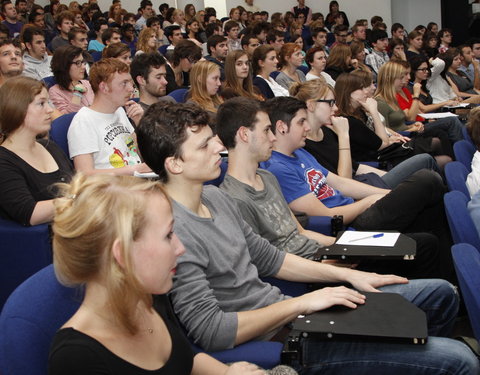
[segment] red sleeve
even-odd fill
[[[410,109],[411,105],[412,107],[413,100],[412,96],[410,92],[407,88],[402,88],[402,90],[407,99],[405,99],[402,95],[398,94],[396,94],[396,98],[399,106],[401,110]],[[420,121],[420,122],[424,121],[424,118],[417,116],[415,121]]]

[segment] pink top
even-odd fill
[[[77,102],[73,102],[74,96],[73,92],[65,90],[57,84],[53,86],[49,89],[49,93],[50,99],[55,108],[64,114],[76,112],[81,108],[85,106],[88,107],[93,103],[94,95],[93,91],[90,84],[88,80],[81,80],[82,85],[88,90],[82,94],[82,97],[79,105],[75,103]]]

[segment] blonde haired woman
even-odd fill
[[[194,64],[190,72],[190,77],[191,87],[189,95],[189,101],[195,103],[207,111],[212,115],[216,113],[219,106],[224,101],[218,94],[221,85],[220,76],[220,70],[217,64],[207,61],[200,61]]]
[[[65,285],[85,285],[85,296],[79,309],[56,334],[51,349],[49,359],[49,374],[164,374],[262,374],[263,371],[250,364],[238,363],[228,367],[203,353],[194,354],[189,344],[178,326],[166,293],[170,290],[178,257],[186,251],[173,231],[173,218],[170,202],[159,183],[123,176],[96,175],[89,177],[77,175],[70,185],[63,185],[63,196],[55,201],[56,214],[53,226],[54,236],[54,265],[57,276]]]

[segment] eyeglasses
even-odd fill
[[[417,69],[417,71],[427,72],[431,69],[427,68],[420,68],[422,69]]]
[[[334,99],[320,99],[316,100],[316,102],[329,103],[327,104],[331,107],[334,107],[336,104],[336,100]]]
[[[70,64],[74,65],[73,64],[77,66],[78,67],[79,67],[83,66],[87,64],[87,61],[85,60],[77,60],[79,61],[74,61]]]

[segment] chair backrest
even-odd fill
[[[164,57],[167,51],[168,46],[169,48],[169,44],[164,45],[160,46],[160,48],[158,49],[160,53],[161,53]]]
[[[103,52],[99,51],[91,50],[93,51],[89,51],[89,52],[92,57],[94,62],[96,62],[102,59],[102,53]]]
[[[186,98],[188,93],[188,89],[184,88],[179,88],[181,89],[177,89],[169,93],[168,96],[170,96],[178,103],[184,103],[186,102]]]
[[[462,132],[464,139],[465,140],[469,142],[473,145],[474,145],[473,141],[468,133],[467,128],[468,127],[464,126],[462,128]]]
[[[11,221],[0,219],[0,310],[11,293],[24,281],[29,277],[52,262],[52,252],[48,224],[43,224],[29,227],[25,227],[17,223]]]
[[[66,114],[59,117],[52,122],[50,133],[50,138],[61,147],[65,153],[69,158],[69,152],[67,135],[69,127],[74,116],[75,116],[76,112],[72,113]]]
[[[270,77],[275,80],[278,75],[279,75],[280,71],[275,71],[271,73],[270,72]]]
[[[477,340],[480,341],[480,255],[479,251],[471,245],[462,243],[452,246],[452,254],[459,284],[469,317],[474,334]]]
[[[49,77],[45,77],[41,80],[44,82],[48,89],[52,87],[56,84],[56,80],[54,76],[47,76]]]
[[[476,150],[475,146],[470,142],[466,140],[460,140],[455,143],[453,147],[456,160],[464,164],[468,172],[471,172],[471,164],[473,156]]]
[[[448,163],[445,167],[445,175],[447,182],[448,187],[450,191],[454,191],[454,190],[462,192],[470,201],[470,194],[466,185],[466,180],[469,173],[465,167],[462,163],[458,161]]]
[[[444,199],[446,214],[449,225],[452,235],[455,244],[462,243],[467,243],[480,250],[480,238],[473,222],[467,208],[468,199],[464,194],[458,191],[452,191],[444,194]]]
[[[80,290],[63,286],[56,279],[52,264],[29,278],[14,291],[8,299],[0,316],[0,374],[5,375],[32,374],[47,374],[49,348],[56,331],[73,315],[80,305],[82,298],[82,294]]]
[[[309,71],[309,70],[308,66],[302,65],[297,68],[304,73],[306,75]]]

